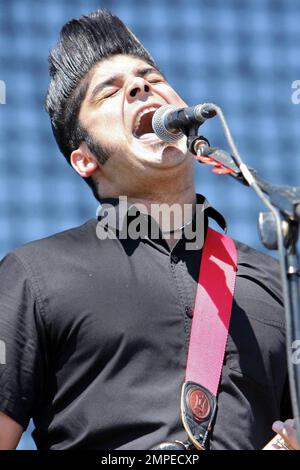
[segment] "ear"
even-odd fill
[[[96,159],[91,153],[88,148],[85,142],[82,142],[78,148],[74,151],[72,153],[70,157],[70,161],[72,166],[79,175],[85,178],[90,177],[95,171],[99,169],[99,164]]]

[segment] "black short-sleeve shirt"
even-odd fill
[[[171,252],[165,241],[148,239],[126,240],[115,239],[99,240],[96,234],[97,219],[92,219],[81,226],[26,245],[17,249],[2,260],[0,268],[0,340],[5,344],[6,361],[0,363],[0,409],[26,428],[32,416],[35,425],[34,438],[38,449],[149,449],[165,440],[186,439],[180,418],[180,393],[185,374],[189,337],[201,257],[201,249],[186,250],[182,239]],[[290,417],[285,350],[285,331],[278,262],[239,242],[235,242],[238,250],[238,269],[231,322],[218,397],[218,410],[210,441],[211,449],[259,449],[272,437],[271,424],[276,419]],[[205,215],[213,217],[223,224],[223,217],[206,203]]]

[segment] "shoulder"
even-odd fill
[[[43,259],[59,257],[64,253],[66,254],[70,252],[74,255],[79,250],[82,245],[89,246],[82,242],[87,240],[91,241],[95,238],[96,239],[96,219],[90,219],[85,223],[77,227],[72,228],[35,241],[30,242],[19,247],[10,253],[20,261],[25,263],[28,262],[37,261],[37,259]]]
[[[284,325],[284,315],[282,289],[280,267],[278,260],[255,249],[239,241],[235,241],[238,253],[237,280],[237,289],[236,294],[239,300],[243,305],[247,305],[247,310],[250,316],[266,323],[282,326]]]
[[[4,277],[15,278],[34,281],[38,282],[42,278],[46,276],[48,279],[52,276],[57,276],[57,273],[68,270],[72,266],[80,264],[81,260],[90,259],[99,245],[99,241],[96,235],[96,219],[91,219],[82,225],[57,233],[45,238],[33,241],[17,248],[6,255],[0,262],[0,277]]]
[[[245,264],[250,263],[250,265],[258,262],[264,266],[268,267],[269,265],[273,268],[279,268],[279,264],[276,258],[261,252],[237,240],[234,240],[236,246],[238,251],[238,255],[239,259],[238,260],[240,264],[244,263]]]
[[[258,251],[238,241],[234,241],[238,251],[238,262],[234,301],[227,348],[228,354],[228,365],[230,369],[237,371],[237,378],[241,374],[245,377],[252,379],[258,384],[271,387],[275,394],[281,394],[286,377],[285,334],[285,316],[282,298],[281,277],[279,262],[274,258]]]

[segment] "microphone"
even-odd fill
[[[205,103],[191,107],[179,108],[173,105],[166,105],[159,108],[155,112],[152,119],[152,125],[154,133],[163,141],[171,143],[178,140],[185,135],[188,128],[202,125],[207,119],[214,117],[217,113],[213,104]]]

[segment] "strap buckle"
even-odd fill
[[[206,450],[207,446],[207,440],[208,434],[211,429],[212,424],[217,408],[217,401],[215,396],[206,388],[194,382],[185,382],[182,387],[181,402],[181,415],[183,424],[190,440],[196,449],[201,450]]]

